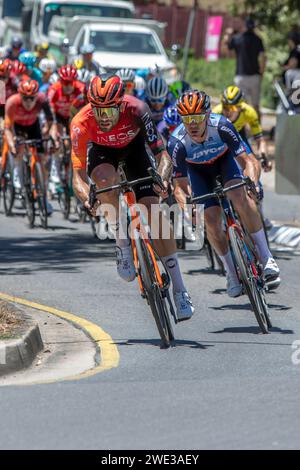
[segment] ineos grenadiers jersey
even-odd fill
[[[90,104],[86,105],[76,114],[71,123],[70,127],[71,131],[72,153],[72,158],[73,168],[78,169],[85,169],[87,162],[87,153],[89,144],[94,143],[104,147],[123,148],[129,145],[136,137],[140,132],[154,155],[158,154],[165,148],[161,137],[156,127],[149,108],[144,102],[130,95],[124,95],[122,103],[120,107],[120,114],[118,123],[108,132],[103,132],[96,121]]]
[[[239,135],[230,121],[221,115],[210,114],[208,119],[206,140],[202,143],[195,143],[188,134],[183,124],[177,127],[170,137],[167,148],[168,152],[172,159],[174,167],[174,176],[179,177],[186,176],[186,163],[191,164],[205,165],[212,164],[229,150],[237,157],[246,151]]]

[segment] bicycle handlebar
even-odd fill
[[[221,197],[228,192],[232,190],[237,189],[246,185],[250,187],[253,183],[251,179],[247,176],[242,182],[235,185],[229,186],[231,187],[224,188],[221,186],[216,188],[214,192],[213,193],[209,193],[205,195],[196,197],[195,198],[191,198],[191,202],[193,203],[198,202],[203,202],[208,199]]]
[[[101,194],[115,190],[120,189],[133,187],[139,184],[152,181],[159,186],[163,190],[167,189],[164,186],[162,179],[158,172],[154,168],[150,167],[146,170],[149,172],[150,176],[141,178],[134,180],[130,181],[124,180],[117,184],[107,187],[100,189],[96,189],[96,184],[91,184],[90,188],[89,197],[89,204],[92,209],[97,199],[97,195]]]
[[[48,138],[36,139],[17,139],[16,144],[16,146],[26,145],[31,146],[35,146],[43,142],[46,142],[53,139],[50,137],[46,137]]]

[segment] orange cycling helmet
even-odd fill
[[[77,69],[72,65],[66,65],[61,67],[60,67],[58,71],[57,72],[61,80],[65,81],[66,82],[73,82],[77,77]]]
[[[18,91],[21,95],[28,96],[34,96],[38,94],[39,86],[38,82],[35,80],[25,80],[21,82],[20,83],[18,87]]]
[[[13,72],[18,75],[24,74],[26,71],[26,65],[23,63],[17,60],[16,59],[13,63]]]
[[[12,65],[10,60],[8,59],[4,59],[6,60],[0,60],[0,77],[8,77],[10,72],[12,68]]]
[[[124,84],[122,80],[119,76],[111,74],[102,74],[101,76],[97,76],[92,79],[90,83],[87,95],[88,100],[93,106],[98,107],[111,107],[120,105],[124,96],[125,88]]]
[[[210,111],[210,99],[208,95],[204,91],[192,90],[188,90],[181,95],[178,100],[176,104],[179,115],[184,115],[201,114]]]

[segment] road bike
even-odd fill
[[[267,334],[272,326],[265,295],[268,288],[264,278],[262,266],[259,260],[255,246],[249,234],[245,231],[226,194],[230,191],[246,186],[251,188],[252,184],[250,178],[246,178],[241,182],[226,188],[222,187],[221,181],[218,181],[216,187],[212,193],[197,197],[192,199],[193,203],[201,203],[210,198],[216,198],[220,205],[226,234],[234,260],[237,274],[243,286],[244,291],[247,295],[262,333]]]
[[[47,194],[44,174],[40,155],[38,153],[37,148],[41,143],[50,141],[49,137],[41,139],[17,139],[17,146],[24,146],[24,151],[22,161],[22,168],[24,187],[24,194],[26,214],[28,219],[29,227],[33,228],[34,226],[36,216],[38,213],[41,224],[44,229],[47,229],[48,225]]]
[[[163,189],[165,188],[159,174],[152,168],[148,168],[149,176],[130,181],[127,180],[124,170],[124,163],[119,164],[120,183],[101,189],[96,189],[92,184],[90,192],[90,205],[93,206],[97,196],[110,191],[115,190],[119,191],[122,202],[125,206],[128,220],[129,233],[133,254],[134,264],[139,287],[141,295],[147,302],[153,315],[162,343],[163,347],[168,348],[174,339],[174,334],[171,322],[171,315],[176,323],[178,322],[170,296],[169,292],[170,280],[169,276],[160,258],[155,250],[151,236],[149,227],[145,222],[144,218],[139,209],[134,191],[134,187],[143,183],[153,182]]]

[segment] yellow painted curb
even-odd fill
[[[68,377],[61,380],[75,380],[89,377],[112,368],[119,366],[119,352],[110,335],[98,326],[89,321],[70,313],[66,312],[47,306],[16,297],[1,293],[0,294],[0,299],[16,303],[33,308],[38,310],[47,312],[71,322],[78,326],[86,332],[100,349],[101,353],[101,363],[93,368],[75,376]]]

